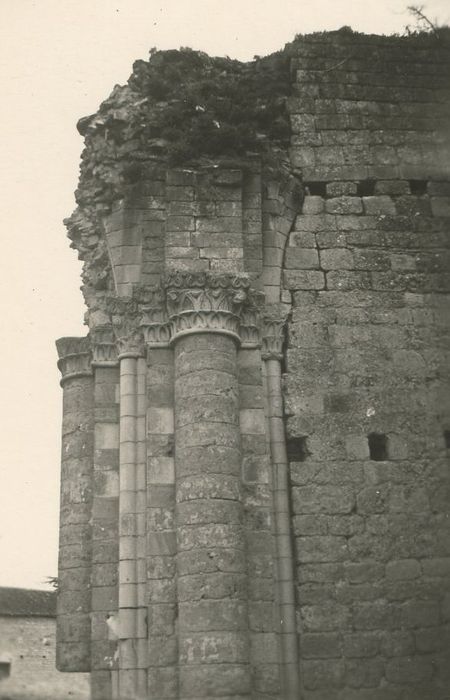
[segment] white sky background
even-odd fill
[[[354,30],[370,33],[401,33],[412,20],[405,8],[411,0],[243,0],[0,0],[0,236],[0,294],[2,333],[0,372],[1,409],[0,432],[0,585],[45,588],[45,577],[57,574],[57,558],[61,400],[54,339],[66,335],[83,335],[83,304],[79,286],[80,265],[65,236],[62,219],[73,211],[82,140],[74,128],[78,118],[94,112],[116,84],[127,81],[134,59],[147,59],[150,47],[165,49],[183,46],[246,60],[280,49],[297,34],[350,25]],[[425,14],[443,24],[450,21],[449,0],[427,0]]]

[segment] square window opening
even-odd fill
[[[428,182],[425,180],[410,180],[409,182],[411,194],[417,196],[424,196],[427,192],[427,186]]]
[[[317,182],[305,182],[305,190],[310,194],[308,195],[326,197],[326,182],[315,181]]]
[[[375,186],[376,182],[372,179],[369,179],[361,181],[357,184],[357,196],[361,197],[368,196],[373,196],[375,193]]]
[[[310,453],[309,452],[307,446],[307,437],[292,437],[287,439],[287,445],[288,461],[293,462],[301,462],[305,461]]]
[[[448,430],[444,430],[444,436],[445,444],[446,448],[450,450],[450,429]]]
[[[377,433],[370,433],[368,436],[368,442],[370,455],[370,459],[374,461],[384,461],[388,459],[388,439],[385,434]]]
[[[0,681],[9,677],[10,676],[11,668],[11,663],[9,662],[4,661],[0,661]]]

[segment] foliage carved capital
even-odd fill
[[[65,337],[56,341],[56,345],[59,358],[57,364],[62,376],[60,382],[62,387],[67,380],[82,377],[88,377],[92,375],[92,367],[91,363],[92,357],[89,339],[86,337]]]
[[[253,290],[250,290],[245,304],[242,309],[240,317],[240,329],[241,347],[251,349],[257,348],[261,346],[260,322],[264,301],[264,293]]]
[[[95,367],[112,367],[117,365],[118,361],[118,356],[114,333],[113,329],[111,325],[101,325],[94,328],[90,331],[90,336],[92,351],[92,365]]]
[[[247,298],[250,284],[247,276],[225,275],[216,275],[206,272],[195,273],[177,272],[166,275],[164,282],[164,287],[166,291],[166,305],[171,328],[171,342],[184,335],[195,333],[221,333],[232,336],[239,344],[240,315],[244,304]]]
[[[265,360],[275,359],[279,361],[283,359],[283,348],[285,336],[285,330],[287,318],[287,310],[280,305],[275,305],[272,309],[267,309],[263,319],[261,335],[262,337],[262,358]]]
[[[142,295],[142,302],[140,308],[140,320],[139,325],[141,329],[145,343],[150,347],[168,347],[170,340],[170,325],[167,316],[165,306],[165,296],[162,288],[147,288]]]
[[[107,301],[107,308],[110,318],[119,360],[127,357],[134,358],[143,357],[145,354],[145,346],[142,332],[139,326],[140,306],[138,299],[129,297],[110,297]]]

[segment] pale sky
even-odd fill
[[[58,336],[85,334],[82,322],[84,310],[80,288],[80,265],[67,240],[62,220],[72,212],[82,140],[74,128],[78,118],[94,112],[116,84],[127,81],[134,59],[147,59],[150,47],[165,49],[187,46],[210,53],[246,60],[278,50],[297,33],[337,29],[345,24],[365,33],[402,33],[411,18],[405,9],[410,0],[354,0],[99,0],[0,0],[0,99],[0,227],[2,238],[0,293],[3,334],[0,381],[2,399],[0,429],[1,486],[0,491],[0,585],[44,588],[45,577],[57,574],[57,560],[61,394],[54,342]],[[429,0],[425,4],[426,15],[443,23],[450,22],[449,0]]]

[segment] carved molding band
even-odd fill
[[[145,347],[169,347],[180,336],[195,333],[221,333],[232,336],[243,348],[262,348],[264,359],[273,358],[280,359],[282,355],[283,331],[286,314],[285,305],[264,306],[264,293],[250,289],[249,279],[245,275],[217,274],[210,272],[175,272],[167,274],[159,287],[140,287],[135,289],[132,297],[111,297],[106,300],[105,316],[110,319],[110,325],[97,326],[90,333],[94,356],[93,365],[114,365],[121,357],[142,357],[145,353]],[[261,330],[261,318],[265,321]],[[113,345],[117,346],[117,355]]]
[[[241,340],[241,347],[251,349],[261,347],[260,328],[260,323],[261,313],[263,309],[264,301],[264,293],[250,289],[246,304],[242,307],[241,316],[240,328],[239,332]]]
[[[165,310],[165,301],[162,289],[153,289],[142,295],[144,298],[144,303],[141,308],[141,316],[139,324],[146,344],[151,347],[168,347],[171,333],[170,326]]]
[[[257,348],[261,346],[260,334],[258,324],[251,319],[246,318],[243,313],[242,321],[239,326],[239,334],[242,348],[253,349]]]
[[[171,336],[171,327],[170,323],[144,323],[146,322],[140,324],[145,344],[150,347],[161,347],[159,348],[169,347]]]
[[[206,271],[198,272],[175,271],[167,273],[163,281],[164,288],[194,288],[217,289],[224,289],[243,290],[246,292],[250,287],[250,283],[247,275],[243,274],[215,273]]]
[[[240,344],[239,328],[240,320],[238,316],[227,311],[203,310],[196,310],[194,311],[186,311],[172,316],[170,324],[171,330],[171,337],[170,342],[172,343],[178,338],[185,335],[196,333],[219,333],[232,336]]]
[[[62,387],[67,380],[81,377],[90,377],[92,374],[91,357],[91,350],[88,338],[83,338],[69,337],[59,339],[56,343],[59,358],[57,364],[62,376],[60,382]]]
[[[92,367],[112,367],[117,365],[118,361],[117,351],[114,334],[111,326],[99,326],[91,330],[90,335],[93,356],[92,363]]]

